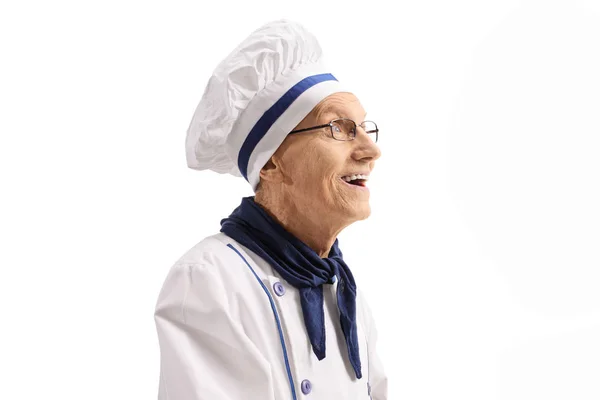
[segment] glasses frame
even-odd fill
[[[368,131],[370,132],[364,131],[368,134],[375,132],[375,139],[374,143],[378,143],[378,134],[379,130],[377,125],[374,121],[368,120],[361,122],[361,124],[357,124],[354,120],[347,118],[338,118],[331,121],[327,124],[324,124],[307,128],[291,131],[289,134],[299,133],[307,131],[329,127],[331,136],[334,140],[343,141],[350,141],[356,139],[357,127],[360,127],[365,130],[362,126],[365,122],[372,122],[375,126],[375,130]],[[337,139],[333,132],[333,123],[342,120],[351,121],[354,125],[354,134],[351,138],[347,140],[343,139]]]

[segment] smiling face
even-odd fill
[[[368,177],[374,167],[375,161],[381,154],[380,149],[361,127],[357,127],[355,140],[345,141],[336,140],[332,137],[330,127],[288,135],[284,141],[261,172],[261,183],[271,187],[274,182],[278,184],[279,197],[283,198],[306,218],[314,219],[314,222],[340,224],[345,226],[355,221],[367,218],[370,214],[369,198],[370,194],[365,182],[356,182],[348,183],[349,176],[362,174]],[[337,118],[349,118],[359,124],[365,119],[366,113],[358,99],[352,93],[335,93],[323,100],[294,130],[325,124]]]

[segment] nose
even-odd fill
[[[351,142],[354,146],[352,157],[357,161],[368,162],[377,160],[381,155],[381,150],[374,140],[361,128],[359,127],[356,133],[356,137]]]

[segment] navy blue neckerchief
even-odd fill
[[[245,197],[229,217],[221,220],[221,231],[254,252],[269,263],[287,282],[299,290],[305,325],[315,354],[320,361],[326,356],[325,347],[326,342],[323,303],[323,285],[333,283],[332,278],[335,274],[339,279],[337,296],[341,327],[345,337],[350,361],[358,379],[362,377],[356,325],[356,285],[352,274],[344,261],[336,239],[327,258],[321,258],[314,250],[287,231],[258,204],[254,201],[254,197]]]

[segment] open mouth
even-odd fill
[[[350,182],[346,181],[345,182],[351,185],[365,187],[366,185],[366,180],[358,179],[355,180],[349,181]]]
[[[341,177],[341,178],[346,184],[359,187],[363,187],[366,188],[366,183],[368,179],[368,175],[358,174],[354,175],[349,175]]]

